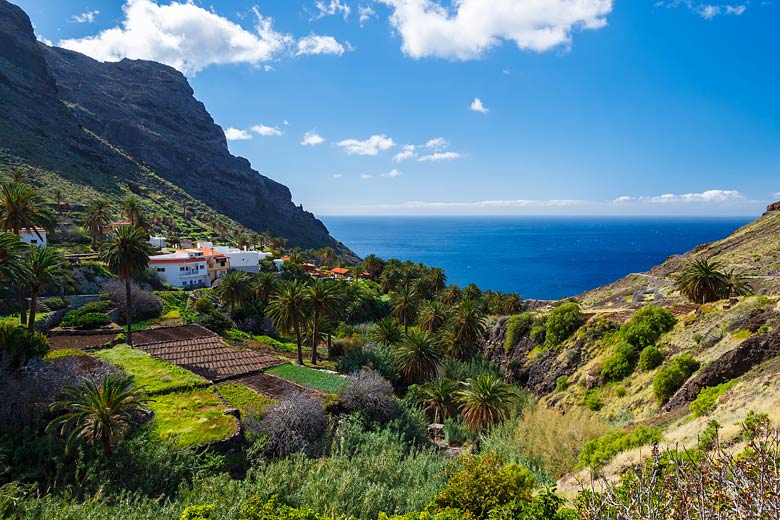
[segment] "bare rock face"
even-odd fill
[[[780,211],[780,202],[776,202],[767,206],[766,213],[772,212],[775,211]]]
[[[325,226],[310,213],[293,203],[289,188],[254,171],[247,160],[230,154],[223,131],[214,122],[202,103],[196,99],[186,78],[173,68],[154,62],[127,59],[113,63],[102,63],[75,52],[46,46],[36,40],[29,18],[21,9],[5,0],[0,0],[0,151],[20,158],[33,165],[53,170],[70,179],[88,183],[96,174],[131,183],[141,164],[211,207],[257,232],[267,232],[287,238],[289,245],[305,248],[333,247],[343,258],[358,260],[349,250],[330,236]]]

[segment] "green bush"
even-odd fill
[[[48,339],[42,334],[38,332],[31,332],[26,328],[13,321],[0,321],[0,366],[6,364],[12,368],[18,367],[29,359],[39,358],[45,355],[48,351],[50,347]]]
[[[67,308],[69,306],[69,302],[65,298],[57,297],[48,298],[43,301],[50,309],[55,310],[59,310]]]
[[[601,401],[598,389],[592,389],[587,391],[585,395],[584,401],[587,408],[593,411],[599,411],[603,406],[603,402]]]
[[[530,332],[534,320],[532,312],[525,312],[524,313],[512,316],[507,320],[506,329],[506,338],[504,344],[504,350],[507,353],[514,347],[522,336]]]
[[[212,311],[199,317],[198,323],[204,327],[220,335],[224,334],[234,323],[224,314],[216,310]]]
[[[560,376],[556,379],[556,390],[560,392],[561,392],[565,391],[568,387],[569,385],[568,378],[564,375]]]
[[[183,512],[179,520],[209,520],[216,519],[215,512],[217,507],[213,504],[205,504],[203,505],[195,505],[187,507]]]
[[[610,460],[620,452],[657,442],[661,439],[662,434],[661,430],[655,427],[639,426],[630,432],[622,431],[612,431],[600,437],[586,442],[579,456],[580,466],[585,467],[597,468]]]
[[[708,450],[714,445],[717,440],[719,431],[722,426],[715,420],[710,420],[702,431],[699,437],[699,448],[703,450]]]
[[[112,305],[110,301],[106,300],[100,300],[102,301],[89,302],[84,305],[78,309],[70,312],[76,312],[81,314],[94,313],[104,313],[111,309]]]
[[[206,297],[201,297],[194,301],[193,309],[199,313],[207,313],[213,310],[214,307],[210,300]]]
[[[582,317],[579,305],[574,302],[568,302],[557,307],[552,310],[547,317],[545,327],[546,330],[545,339],[546,344],[553,347],[561,344],[573,334],[581,324]]]
[[[685,382],[699,367],[699,363],[689,354],[682,354],[672,360],[670,364],[660,369],[653,381],[653,388],[654,394],[659,404],[666,402]]]
[[[677,321],[676,319],[668,310],[653,306],[648,306],[641,309],[628,321],[621,328],[621,333],[625,340],[634,345],[637,349],[641,349],[649,345],[654,345],[663,333],[667,332],[673,328]]]
[[[467,426],[462,421],[455,419],[448,418],[444,420],[444,429],[443,429],[445,441],[451,445],[462,445],[467,441],[473,439],[473,435]]]
[[[74,327],[86,329],[91,329],[96,328],[110,324],[111,321],[107,314],[99,312],[90,312],[82,314],[78,311],[69,311],[64,317],[61,323],[62,326],[67,327]]]
[[[605,380],[609,382],[619,381],[631,375],[635,368],[637,359],[635,347],[631,344],[624,341],[615,346],[613,354],[605,360],[601,373]]]
[[[694,417],[699,417],[708,414],[715,406],[717,399],[729,390],[736,384],[736,379],[713,387],[706,387],[702,389],[697,397],[690,405],[690,410]]]
[[[615,395],[619,398],[620,398],[624,397],[627,393],[627,392],[626,388],[622,386],[619,386],[615,388]]]
[[[382,346],[378,346],[371,349],[367,348],[350,352],[338,358],[336,362],[336,369],[339,373],[346,374],[351,374],[359,371],[364,368],[368,368],[376,371],[392,383],[396,383],[399,379],[399,375],[396,368],[394,356],[391,349]]]
[[[657,347],[653,345],[648,345],[641,351],[639,359],[639,367],[644,371],[648,371],[658,367],[663,361],[663,355]]]

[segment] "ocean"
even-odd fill
[[[320,217],[334,236],[362,257],[372,253],[383,258],[398,258],[444,268],[449,282],[464,286],[473,282],[483,289],[517,293],[527,298],[558,299],[610,283],[630,273],[645,271],[672,255],[685,252],[700,244],[723,238],[753,218],[621,217],[331,217]]]

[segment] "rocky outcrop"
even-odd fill
[[[195,98],[187,79],[173,68],[151,61],[125,60],[114,63],[102,63],[75,52],[46,46],[36,40],[29,18],[21,9],[5,0],[0,0],[0,153],[19,158],[32,165],[53,171],[72,181],[90,184],[99,176],[104,181],[98,185],[126,183],[131,189],[142,165],[217,211],[253,230],[287,238],[289,245],[305,248],[333,247],[342,258],[358,260],[345,246],[332,238],[323,224],[300,206],[293,203],[289,188],[254,171],[246,159],[231,155],[222,129],[216,125],[203,104]]]
[[[736,348],[728,352],[712,363],[706,366],[683,386],[670,400],[663,409],[669,411],[694,401],[703,388],[719,385],[741,376],[760,364],[775,357],[780,356],[780,331],[776,331],[769,334],[760,334],[747,339]]]
[[[776,211],[780,211],[780,202],[776,202],[767,206],[765,214],[771,212]]]

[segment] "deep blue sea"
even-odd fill
[[[700,244],[723,238],[753,218],[695,218],[675,217],[661,218],[593,217],[336,217],[321,217],[333,235],[362,257],[372,253],[380,257],[410,260],[445,269],[449,282],[463,286],[473,282],[482,288],[518,293],[527,298],[554,299],[570,296],[614,281],[630,273],[644,271],[665,260],[668,256],[685,252]]]

